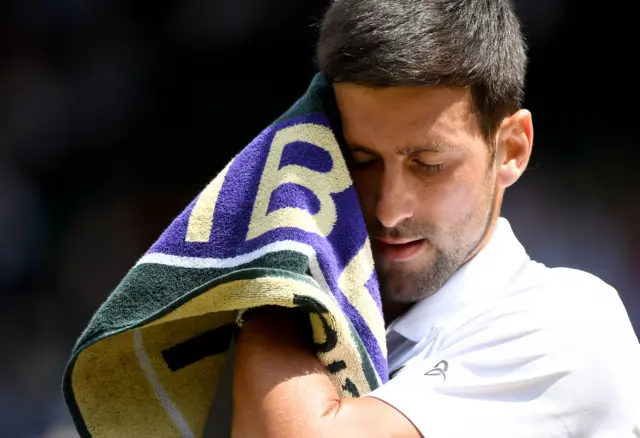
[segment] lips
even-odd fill
[[[421,250],[425,243],[424,239],[408,241],[381,239],[376,239],[373,246],[377,253],[379,255],[385,259],[392,261],[404,261],[408,260],[417,254]]]

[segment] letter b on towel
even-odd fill
[[[325,236],[330,233],[337,220],[336,206],[330,194],[342,192],[351,186],[351,180],[339,146],[331,130],[325,126],[314,124],[299,124],[282,129],[275,134],[269,152],[256,198],[248,230],[247,239],[253,239],[275,228],[293,227]],[[269,211],[270,202],[275,191],[286,183],[301,186],[314,194],[319,202],[319,206],[314,213],[298,207],[286,206]],[[316,161],[306,160],[310,154],[302,154],[294,165],[283,163],[283,153],[288,145],[295,147],[317,147],[327,152],[327,154],[313,154]],[[326,172],[315,170],[311,167],[328,168]]]

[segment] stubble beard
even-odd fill
[[[463,263],[466,253],[462,251],[457,251],[453,254],[447,254],[441,250],[436,248],[434,257],[429,265],[419,270],[411,269],[402,263],[377,271],[380,284],[380,291],[383,301],[401,304],[411,304],[430,296],[437,292],[459,268]]]
[[[454,240],[453,250],[446,251],[439,247],[434,246],[428,238],[426,244],[431,246],[430,250],[434,253],[432,260],[426,265],[417,270],[403,263],[394,263],[387,266],[382,266],[386,263],[380,263],[377,272],[380,287],[380,291],[383,302],[409,305],[433,295],[444,286],[449,279],[468,261],[470,255],[473,254],[491,224],[491,220],[495,205],[495,196],[489,185],[487,194],[483,203],[485,210],[482,214],[481,230],[478,237],[471,242],[465,243],[461,233],[473,220],[475,215],[471,215],[463,220],[458,229],[450,238]]]

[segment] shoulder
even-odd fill
[[[476,310],[477,321],[490,320],[502,329],[507,330],[519,327],[546,333],[558,343],[565,341],[573,346],[566,354],[583,352],[589,354],[615,347],[610,340],[614,340],[613,344],[625,345],[629,348],[638,349],[638,341],[624,305],[616,289],[596,276],[584,271],[567,268],[550,268],[536,262],[529,262],[505,289],[490,302],[485,303]],[[497,320],[509,316],[509,324],[496,324]]]
[[[605,291],[614,291],[614,288],[598,277],[588,272],[576,269],[563,267],[549,267],[535,261],[530,261],[526,265],[514,278],[509,287],[513,290],[520,290],[550,288],[564,288],[568,290],[573,290],[577,288],[586,288],[591,291],[598,291],[601,293]]]
[[[518,310],[540,316],[548,323],[558,325],[559,328],[565,327],[568,322],[580,325],[587,324],[591,326],[596,322],[618,321],[618,323],[601,328],[605,330],[616,330],[633,331],[629,318],[622,301],[616,289],[596,276],[581,270],[560,267],[550,268],[532,261],[516,276],[504,292],[502,305],[512,305]]]
[[[546,396],[563,412],[563,420],[571,431],[590,430],[600,422],[609,422],[613,425],[627,427],[639,413],[631,411],[638,408],[636,398],[640,390],[640,345],[624,306],[615,288],[590,273],[569,268],[549,268],[532,261],[513,281],[504,294],[481,310],[463,326],[458,334],[467,333],[469,341],[479,340],[486,345],[501,346],[487,349],[485,356],[477,355],[482,360],[497,364],[518,357],[537,375],[562,375],[560,379],[545,391]],[[474,346],[468,345],[464,348],[473,350]],[[580,413],[589,412],[587,417]]]
[[[476,300],[472,306],[463,309],[445,325],[447,332],[457,331],[466,326],[475,327],[491,321],[491,326],[502,326],[496,323],[500,320],[509,319],[508,327],[530,324],[539,328],[565,331],[584,326],[593,327],[595,323],[619,321],[615,324],[607,324],[601,331],[632,330],[627,313],[616,289],[596,276],[584,271],[567,268],[551,268],[533,261],[526,263],[502,290],[494,292],[484,300]]]
[[[595,340],[611,339],[637,349],[638,341],[623,303],[616,289],[596,276],[584,271],[567,268],[551,268],[531,260],[524,265],[503,290],[494,292],[485,300],[476,300],[473,305],[462,308],[442,325],[440,341],[446,344],[477,340],[479,333],[500,338],[514,338],[516,332],[525,333],[538,333],[537,338],[543,334],[556,340],[555,345],[564,341],[570,344],[588,338]],[[587,354],[604,349],[605,345],[592,342],[577,344],[566,353],[583,351]]]

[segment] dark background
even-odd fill
[[[312,62],[316,23],[326,5],[319,0],[184,0],[180,1],[16,0],[0,4],[0,354],[0,437],[75,437],[59,388],[63,369],[75,340],[98,305],[172,219],[237,152],[302,94],[315,70]],[[640,331],[640,230],[639,185],[636,178],[638,153],[634,53],[630,37],[633,15],[624,8],[566,0],[517,1],[531,49],[526,106],[534,112],[536,145],[530,169],[507,196],[504,213],[533,257],[547,264],[581,268],[599,276],[619,290],[636,328]]]

